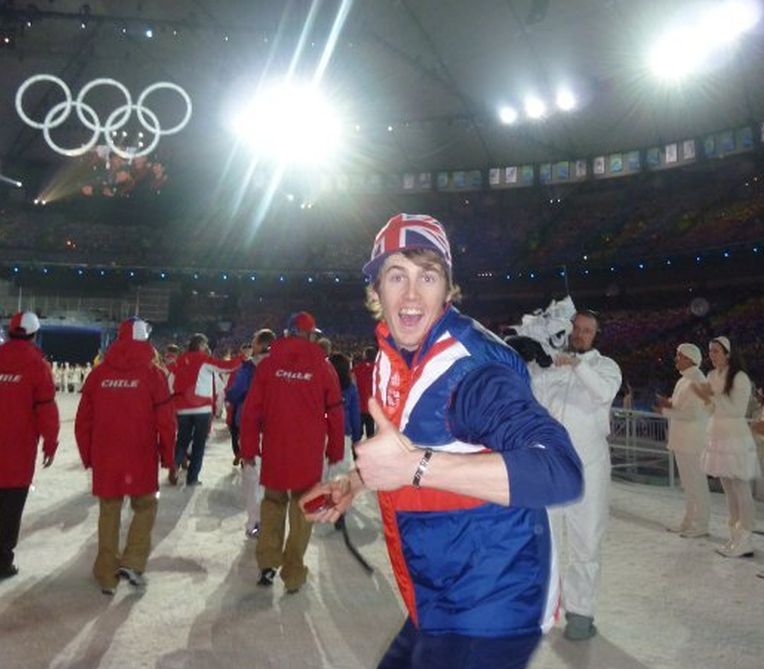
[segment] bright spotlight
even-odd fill
[[[576,106],[576,101],[575,97],[569,89],[562,89],[557,93],[556,100],[556,104],[559,109],[563,111],[572,111]]]
[[[499,117],[502,123],[509,125],[514,123],[518,118],[518,113],[516,109],[510,106],[502,106],[499,111]]]
[[[754,27],[758,22],[761,16],[761,6],[753,0],[729,0],[710,8],[701,19],[698,27],[704,38],[718,44],[725,44],[733,41],[741,35]]]
[[[263,92],[233,121],[233,128],[240,138],[251,146],[253,150],[263,157],[297,163],[317,164],[329,162],[339,147],[341,136],[341,123],[327,101],[315,87],[301,87],[290,85],[280,85]]]
[[[719,50],[729,46],[744,33],[752,29],[761,19],[761,5],[754,0],[727,0],[708,8],[691,19],[685,21],[682,27],[668,32],[661,37],[648,54],[648,66],[660,78],[677,80],[703,68]]]
[[[539,119],[543,117],[546,111],[546,107],[543,101],[536,97],[532,96],[526,98],[524,105],[526,113],[531,119]]]
[[[649,66],[653,73],[660,78],[670,80],[678,80],[698,70],[705,62],[708,52],[693,30],[685,28],[668,33],[656,43],[649,55]]]

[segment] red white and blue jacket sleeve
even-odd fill
[[[448,411],[448,419],[454,436],[466,442],[480,444],[502,455],[508,471],[510,492],[510,507],[538,508],[567,503],[580,497],[583,491],[582,465],[566,431],[536,400],[527,381],[515,370],[505,364],[490,362],[474,369],[463,378],[455,390]]]

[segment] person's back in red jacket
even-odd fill
[[[289,592],[296,592],[306,580],[307,570],[302,560],[310,538],[312,525],[306,521],[298,505],[299,496],[322,478],[324,456],[332,463],[341,461],[344,449],[344,421],[341,392],[338,379],[322,348],[310,340],[316,322],[310,314],[301,311],[290,319],[289,330],[295,335],[274,342],[269,356],[259,363],[244,405],[241,422],[240,454],[245,461],[251,461],[257,454],[261,454],[261,482],[265,488],[265,496],[261,506],[261,525],[256,554],[261,573],[259,585],[271,585],[277,568],[281,566],[281,577]],[[284,528],[288,510],[290,534],[284,545]]]
[[[376,348],[372,347],[367,347],[364,351],[364,359],[353,366],[353,374],[355,378],[360,400],[361,421],[367,438],[371,438],[374,434],[375,429],[374,422],[369,413],[368,406],[368,402],[373,393],[373,374],[376,355]]]
[[[50,366],[32,340],[41,325],[33,312],[20,312],[13,316],[9,325],[10,340],[0,347],[0,450],[0,579],[14,576],[18,571],[13,562],[24,507],[34,472],[38,441],[42,437],[45,468],[52,463],[58,445],[59,417],[55,397],[55,386]]]
[[[143,585],[142,576],[150,549],[150,536],[156,512],[156,493],[158,489],[158,466],[172,468],[175,439],[175,417],[166,376],[154,362],[154,350],[148,341],[147,323],[138,319],[131,319],[121,324],[117,341],[107,350],[103,363],[92,371],[84,385],[75,423],[75,434],[83,465],[93,470],[93,492],[100,500],[99,549],[93,571],[104,593],[113,594],[120,574],[134,585]],[[125,549],[120,559],[118,545],[121,507],[123,496],[130,496],[134,515]]]
[[[173,368],[173,391],[178,427],[175,455],[176,466],[180,467],[189,457],[186,485],[191,486],[201,483],[198,477],[202,467],[207,437],[210,429],[213,412],[215,392],[215,374],[220,373],[229,373],[234,371],[241,365],[242,357],[238,356],[230,360],[223,360],[211,356],[206,335],[196,332],[189,339],[188,350],[178,357]],[[170,481],[173,485],[177,483],[177,479],[173,477]]]

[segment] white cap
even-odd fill
[[[729,338],[725,336],[718,336],[713,338],[712,338],[711,342],[715,342],[721,345],[729,355],[731,351],[731,346]]]
[[[36,313],[29,311],[24,312],[18,312],[11,317],[9,325],[9,334],[14,335],[28,336],[37,332],[40,328],[40,323]]]
[[[702,363],[702,354],[700,349],[696,345],[689,343],[682,343],[677,348],[677,352],[683,355],[692,361],[696,367]]]

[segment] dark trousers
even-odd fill
[[[176,467],[180,467],[186,456],[189,445],[191,445],[191,454],[187,477],[187,485],[197,482],[202,465],[206,441],[209,431],[212,417],[210,413],[202,414],[177,414],[178,428],[175,455],[175,461]]]
[[[518,637],[502,637],[496,638],[465,636],[456,634],[437,635],[420,632],[409,617],[397,637],[393,641],[379,665],[378,669],[482,669],[523,669],[527,667],[533,654],[541,639],[541,633]]]
[[[361,413],[361,420],[362,428],[365,434],[366,438],[370,438],[374,436],[375,430],[375,424],[373,419],[369,413]]]
[[[234,456],[239,456],[239,427],[235,424],[235,420],[233,420],[230,426],[231,442],[232,448]]]
[[[13,565],[14,557],[14,550],[17,544],[20,530],[21,519],[28,493],[29,487],[0,488],[0,571],[6,570]]]

